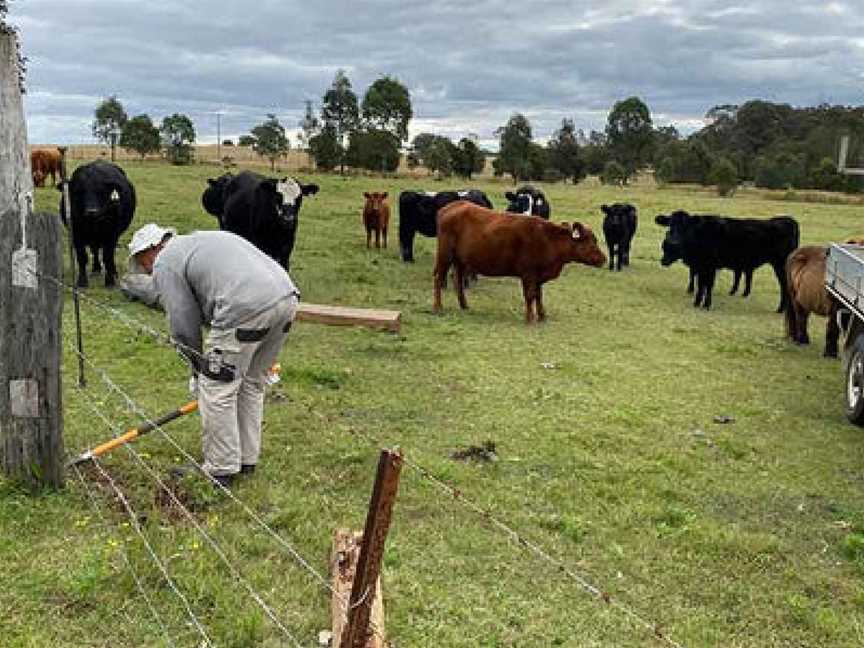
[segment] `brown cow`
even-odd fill
[[[59,151],[52,149],[36,149],[31,152],[31,168],[34,186],[43,188],[46,177],[51,176],[52,185],[56,185],[56,176],[60,171],[61,157]]]
[[[591,229],[579,222],[555,224],[539,218],[496,212],[465,201],[457,201],[439,210],[437,218],[438,232],[433,311],[441,312],[441,291],[450,265],[454,265],[454,283],[461,308],[466,309],[463,276],[469,271],[488,276],[509,276],[522,278],[526,324],[533,321],[532,303],[535,307],[537,320],[545,320],[545,312],[542,300],[542,284],[559,276],[564,264],[574,261],[597,267],[603,266],[607,261]]]
[[[823,246],[800,246],[789,255],[786,262],[787,284],[788,299],[785,312],[787,338],[798,344],[805,345],[810,343],[807,327],[809,315],[813,313],[827,317],[824,357],[837,357],[838,353],[839,328],[836,318],[837,304],[825,287],[827,248]],[[847,244],[862,246],[864,239],[858,238],[846,239]]]
[[[364,192],[365,202],[363,213],[363,222],[366,230],[367,240],[367,249],[371,244],[371,238],[373,230],[375,234],[375,247],[380,248],[381,238],[383,238],[383,246],[386,250],[387,244],[387,232],[390,216],[389,204],[387,202],[388,192],[374,192],[372,193]]]

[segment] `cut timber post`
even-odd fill
[[[333,648],[338,648],[347,622],[346,606],[345,602],[349,601],[361,549],[363,533],[338,528],[334,533],[332,564],[332,598],[331,603]],[[375,629],[366,642],[366,648],[386,648],[383,639],[385,634],[383,602],[381,588],[381,581],[379,576],[372,605],[370,625]]]
[[[15,35],[0,31],[0,458],[3,473],[9,478],[22,480],[33,488],[40,484],[55,487],[62,486],[62,421],[60,365],[63,291],[42,276],[59,277],[62,273],[62,234],[60,220],[53,214],[32,213],[33,188],[22,100],[19,84]]]
[[[398,311],[357,308],[312,304],[300,302],[296,317],[297,321],[306,321],[334,325],[357,325],[388,330],[394,332],[398,332],[400,327],[401,313]]]
[[[334,611],[334,633],[332,646],[340,648],[377,648],[383,646],[383,607],[381,613],[381,621],[374,620],[370,628],[370,619],[373,615],[373,602],[382,598],[379,585],[380,569],[398,487],[403,457],[394,451],[382,450],[379,460],[378,469],[368,512],[360,551],[356,566],[344,628],[335,622],[337,615]],[[344,614],[344,599],[333,601],[339,605],[339,611]],[[337,574],[340,566],[334,563],[334,569]]]

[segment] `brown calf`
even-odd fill
[[[44,187],[44,182],[48,175],[51,175],[52,184],[56,184],[56,176],[60,171],[60,165],[61,159],[59,151],[51,149],[36,149],[31,152],[31,168],[34,185],[38,187]]]
[[[387,248],[387,232],[390,216],[389,204],[387,202],[388,192],[374,192],[372,193],[364,192],[365,202],[363,213],[363,223],[365,227],[367,238],[367,248],[370,248],[372,232],[374,231],[375,235],[375,248],[381,248],[381,238],[383,238],[383,247]]]
[[[556,224],[537,217],[499,213],[465,201],[457,201],[439,210],[437,220],[438,229],[433,311],[441,311],[441,291],[450,265],[454,265],[455,285],[461,309],[467,308],[463,278],[467,271],[489,276],[507,276],[518,277],[522,280],[526,324],[534,319],[533,304],[539,321],[546,319],[542,298],[542,284],[559,276],[564,264],[574,261],[597,267],[604,266],[606,258],[590,228],[577,222]]]

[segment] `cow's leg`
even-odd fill
[[[537,315],[538,321],[545,321],[546,317],[545,309],[543,304],[542,297],[542,284],[536,284],[535,300],[535,304]],[[620,270],[620,265],[618,269]]]
[[[705,286],[703,302],[702,304],[704,309],[708,310],[711,306],[713,285],[716,277],[716,269],[712,268],[703,273],[705,278],[704,277]]]
[[[115,242],[108,242],[102,247],[103,255],[103,260],[105,267],[105,287],[114,287],[117,274],[114,252],[115,252]]]
[[[76,245],[75,249],[78,268],[78,276],[76,284],[78,287],[85,288],[89,286],[87,271],[88,256],[87,255],[87,249],[85,245]]]
[[[92,273],[101,273],[102,269],[102,265],[100,261],[99,255],[100,247],[96,244],[90,245],[90,249],[92,256]],[[103,254],[103,260],[105,255]]]
[[[454,264],[454,285],[457,295],[460,307],[463,309],[469,309],[465,295],[465,267],[461,261],[456,260]]]
[[[534,284],[532,280],[523,277],[522,280],[523,290],[523,294],[525,302],[525,320],[526,324],[531,324],[533,320],[532,303],[535,299]]]
[[[803,345],[809,344],[810,342],[807,326],[808,326],[809,311],[796,302],[789,306],[795,309],[796,323],[796,331],[794,331],[795,339],[796,343]]]
[[[733,295],[737,292],[739,285],[742,273],[742,271],[738,269],[734,269],[733,272],[734,273],[733,284],[729,294]]]
[[[824,357],[836,358],[838,355],[838,340],[840,331],[837,319],[837,303],[832,301],[832,305],[829,311],[826,328],[826,340],[825,344]]]
[[[782,262],[772,264],[780,289],[780,301],[776,312],[781,313],[784,311],[787,301],[786,273],[785,272],[784,262]]]
[[[400,231],[399,235],[400,241],[400,250],[403,262],[414,263],[413,250],[413,246],[414,232],[403,232],[400,224]]]
[[[687,293],[693,294],[694,290],[695,278],[695,273],[692,268],[688,268],[689,272],[689,279],[687,289]]]
[[[385,226],[382,231],[383,244],[383,248],[386,249],[387,247],[387,227]]]
[[[630,263],[630,251],[632,239],[627,239],[624,250],[624,265],[629,267]]]
[[[368,250],[371,246],[371,230],[368,226],[366,229],[366,246]]]
[[[748,297],[751,291],[753,272],[755,271],[751,268],[746,270],[745,271],[745,287],[742,297]]]
[[[439,247],[434,272],[434,289],[433,312],[440,313],[442,309],[441,291],[446,282],[446,278],[451,262],[449,251],[442,250],[439,243]]]
[[[380,228],[376,226],[375,231],[375,245],[376,249],[380,249]]]
[[[609,268],[610,272],[614,270],[615,260],[615,245],[611,242],[607,244],[608,248]]]

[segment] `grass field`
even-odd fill
[[[626,200],[638,206],[640,221],[629,269],[621,273],[570,265],[544,292],[549,322],[526,328],[518,281],[482,278],[469,294],[470,311],[460,312],[450,291],[441,317],[431,314],[433,240],[417,240],[416,265],[397,260],[396,211],[389,250],[366,250],[361,224],[362,192],[411,188],[445,189],[463,183],[328,176],[315,177],[322,191],[303,205],[291,272],[307,301],[402,310],[401,335],[298,323],[281,355],[283,381],[268,394],[262,463],[255,477],[241,481],[235,493],[326,576],[333,529],[363,526],[379,446],[394,446],[601,589],[685,646],[764,647],[856,646],[864,642],[864,436],[843,418],[840,363],[821,358],[824,320],[813,321],[813,347],[796,349],[783,339],[776,282],[767,266],[756,273],[751,298],[729,297],[730,273],[720,275],[712,312],[691,308],[685,267],[659,267],[661,230],[653,216],[677,208],[763,218],[785,212],[800,220],[803,243],[820,243],[864,232],[860,205],[774,200],[752,191],[727,200],[696,188],[545,185],[555,220],[581,219],[600,233],[600,203]],[[414,470],[405,467],[383,570],[387,632],[394,646],[500,647],[519,646],[621,647],[663,645],[621,611],[584,592],[568,575],[523,548]],[[124,512],[92,473],[87,482],[108,525],[91,509],[85,487],[71,474],[65,491],[33,497],[0,481],[0,644],[11,647],[171,646],[141,598],[122,556],[127,554],[175,645],[198,646],[201,642],[180,601],[166,585]],[[217,646],[292,646],[235,581],[191,524],[157,495],[158,488],[127,451],[119,449],[102,461],[138,513],[142,529]],[[237,506],[192,477],[178,486],[198,520],[305,647],[330,625],[329,593]],[[186,370],[173,351],[84,304],[85,353],[153,416],[186,401]],[[214,168],[125,164],[140,198],[133,228],[151,220],[186,231],[216,226],[200,206],[200,193]],[[65,362],[66,445],[71,455],[112,434],[89,409],[93,404],[120,428],[140,419],[90,371],[87,390],[76,389],[74,356],[67,352]],[[184,458],[155,432],[134,446],[161,476]],[[164,331],[164,316],[107,291],[96,277],[88,294]],[[186,451],[200,457],[200,420],[192,416],[167,430]],[[454,461],[451,452],[494,441],[498,461]],[[501,207],[506,184],[485,180],[475,183]],[[57,191],[37,190],[39,207],[56,212]],[[728,424],[714,423],[715,415],[735,418]],[[69,308],[64,333],[73,331]]]

